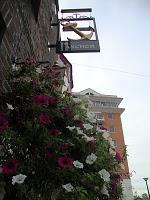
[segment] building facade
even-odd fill
[[[122,125],[121,119],[121,115],[124,111],[125,109],[124,108],[120,108],[119,105],[123,99],[123,98],[118,97],[113,95],[104,95],[97,92],[89,88],[77,93],[72,93],[79,98],[85,98],[86,95],[92,103],[89,107],[89,111],[93,113],[94,113],[95,117],[97,120],[97,128],[98,130],[102,129],[106,129],[109,132],[115,147],[115,150],[121,154],[123,154],[123,153],[125,149],[125,144]],[[120,172],[121,175],[123,180],[122,182],[123,190],[123,199],[126,200],[133,200],[133,194],[131,184],[127,159],[126,159],[123,164],[122,170]]]
[[[58,12],[59,8],[58,4],[58,0],[50,0],[52,1],[46,0],[0,0],[0,93],[3,91],[7,91],[8,88],[6,78],[12,64],[12,60],[16,59],[25,59],[31,57],[37,60],[44,61],[49,61],[51,65],[53,64],[56,59],[56,53],[55,49],[49,49],[47,44],[54,44],[57,38],[58,34],[58,26],[52,26],[52,23],[57,22],[58,18]]]

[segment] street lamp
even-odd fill
[[[147,189],[148,195],[149,200],[150,200],[150,195],[148,185],[147,180],[148,182],[148,178],[142,178],[145,180]]]

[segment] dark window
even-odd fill
[[[31,0],[32,8],[35,18],[36,21],[38,21],[38,15],[40,7],[41,0]]]
[[[109,127],[108,130],[110,132],[115,132],[116,130],[116,128],[112,126],[113,127]]]
[[[4,33],[6,29],[6,25],[2,15],[0,11],[0,42],[1,44]]]
[[[108,113],[108,117],[109,119],[113,119],[113,114],[112,113]]]

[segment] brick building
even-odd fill
[[[7,91],[8,87],[7,82],[5,79],[6,78],[12,63],[11,58],[17,57],[18,58],[24,59],[28,57],[32,57],[39,60],[46,60],[53,64],[56,56],[55,49],[48,49],[48,43],[55,43],[57,35],[57,26],[51,26],[51,21],[57,22],[59,6],[58,5],[58,0],[0,0],[0,91]]]
[[[74,93],[73,94],[79,98],[85,98],[86,95],[92,103],[89,107],[89,111],[95,114],[95,118],[97,119],[97,128],[98,130],[106,128],[109,132],[115,147],[116,151],[123,155],[125,144],[121,119],[121,115],[124,111],[125,109],[124,108],[120,108],[119,105],[123,99],[114,95],[104,95],[97,92],[89,88],[80,92]],[[124,164],[122,171],[120,171],[120,175],[121,174],[123,179],[122,183],[123,189],[123,200],[133,200],[133,195],[130,177],[129,174],[128,162],[126,159],[123,164]]]

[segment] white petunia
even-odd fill
[[[87,156],[86,161],[87,164],[91,165],[96,161],[97,157],[95,154],[91,153],[91,154]]]
[[[101,177],[105,182],[109,182],[110,180],[110,173],[104,169],[102,169],[102,170],[98,172]]]
[[[103,138],[106,140],[108,140],[109,136],[110,136],[109,132],[105,131],[102,133]]]
[[[125,170],[125,165],[121,163],[120,166],[122,170]]]
[[[77,130],[77,134],[80,135],[85,135],[82,130],[78,127],[75,129]]]
[[[77,168],[81,168],[79,169],[83,168],[83,163],[82,163],[77,160],[73,162],[73,165]]]
[[[10,104],[6,103],[8,109],[10,110],[14,110],[14,107]]]
[[[113,156],[117,155],[116,154],[115,150],[111,148],[109,148],[109,153]]]
[[[87,115],[88,118],[91,123],[95,123],[96,121],[97,120],[93,117],[95,117],[94,113],[90,112],[88,112]]]
[[[86,130],[93,129],[93,126],[89,124],[83,124],[83,125]]]
[[[62,186],[67,192],[71,192],[74,188],[71,184],[72,183],[67,183],[69,184],[63,185]]]
[[[18,71],[19,69],[18,65],[17,67],[16,64],[12,64],[12,71]]]
[[[95,140],[95,138],[93,137],[94,136],[90,137],[84,134],[82,137],[83,138],[87,141],[85,142],[94,142]]]
[[[12,182],[13,186],[15,183],[22,184],[26,178],[27,176],[22,174],[18,174],[18,175],[12,177]]]
[[[42,69],[40,68],[36,68],[36,72],[40,74],[41,72],[42,74]]]
[[[109,198],[109,193],[105,184],[104,183],[102,190],[101,188],[101,193],[108,196]]]
[[[108,140],[110,144],[111,147],[114,148],[115,148],[115,145],[113,140],[111,139],[113,138],[109,138]]]
[[[75,129],[77,127],[74,126],[72,127],[70,126],[65,127],[71,131]]]

